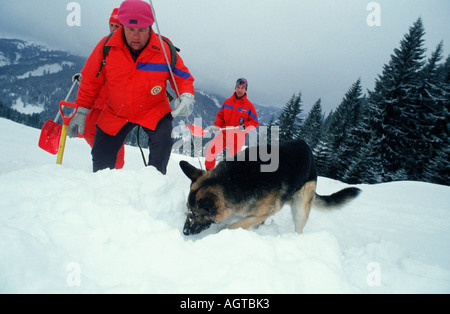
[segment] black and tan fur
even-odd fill
[[[245,229],[263,222],[269,217],[277,212],[286,204],[290,204],[296,232],[301,234],[307,221],[312,206],[327,208],[339,207],[359,194],[360,188],[347,188],[328,196],[321,196],[316,193],[317,174],[313,156],[311,150],[305,142],[301,140],[281,143],[278,147],[279,164],[276,171],[270,172],[261,171],[261,165],[265,163],[258,157],[256,161],[249,161],[251,156],[250,149],[258,149],[258,147],[249,148],[238,154],[244,154],[246,158],[237,158],[237,160],[220,162],[213,170],[203,171],[194,167],[185,161],[180,161],[180,166],[183,171],[192,181],[187,203],[188,211],[183,234],[188,235],[196,234],[210,227],[211,224],[227,221],[232,216],[239,217],[239,220],[227,226],[231,229],[240,228]]]

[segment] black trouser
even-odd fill
[[[107,168],[114,169],[118,152],[122,146],[128,133],[138,124],[130,123],[126,123],[122,128],[114,137],[104,132],[97,126],[94,143],[91,153],[93,162],[93,171],[96,172]],[[159,121],[154,131],[146,128],[143,128],[149,138],[148,143],[150,151],[148,165],[154,166],[159,171],[163,174],[166,174],[168,164],[173,143],[171,136],[172,128],[172,115],[169,113]]]

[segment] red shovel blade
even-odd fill
[[[191,132],[194,136],[198,136],[201,137],[205,135],[203,128],[200,126],[191,125],[187,125]]]
[[[52,120],[47,120],[42,128],[39,141],[39,147],[44,150],[54,155],[56,155],[58,152],[60,140],[62,128],[63,127]]]

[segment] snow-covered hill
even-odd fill
[[[163,176],[150,167],[144,168],[138,148],[126,146],[126,164],[124,170],[107,170],[92,174],[89,146],[81,139],[68,139],[62,165],[56,165],[56,157],[38,148],[39,131],[0,118],[0,293],[289,293],[450,293],[450,187],[416,182],[401,182],[359,186],[363,191],[359,198],[341,210],[326,213],[313,210],[303,235],[294,234],[289,208],[284,209],[256,230],[223,230],[217,233],[209,232],[188,238],[182,234],[186,198],[189,190],[189,181],[179,169],[178,162],[183,159],[198,165],[198,160],[172,154],[167,176]],[[318,193],[327,194],[346,186],[340,182],[319,177]]]

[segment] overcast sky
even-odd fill
[[[152,0],[161,32],[172,40],[181,50],[180,54],[196,80],[196,88],[218,93],[225,97],[231,96],[237,77],[246,77],[249,82],[248,97],[253,102],[264,105],[283,106],[294,93],[302,92],[304,111],[308,111],[319,97],[325,111],[336,108],[351,85],[360,77],[364,89],[372,89],[376,78],[409,28],[421,16],[426,30],[425,41],[428,57],[440,41],[444,40],[444,57],[450,54],[450,0],[271,0]],[[63,0],[0,0],[0,36],[23,38],[45,44],[51,48],[66,50],[79,55],[87,56],[101,38],[109,32],[107,25],[113,7],[119,7],[122,0],[84,0],[74,1],[80,5],[80,26],[68,26],[67,17],[76,11],[67,7],[73,1]],[[381,25],[369,26],[377,21]]]

